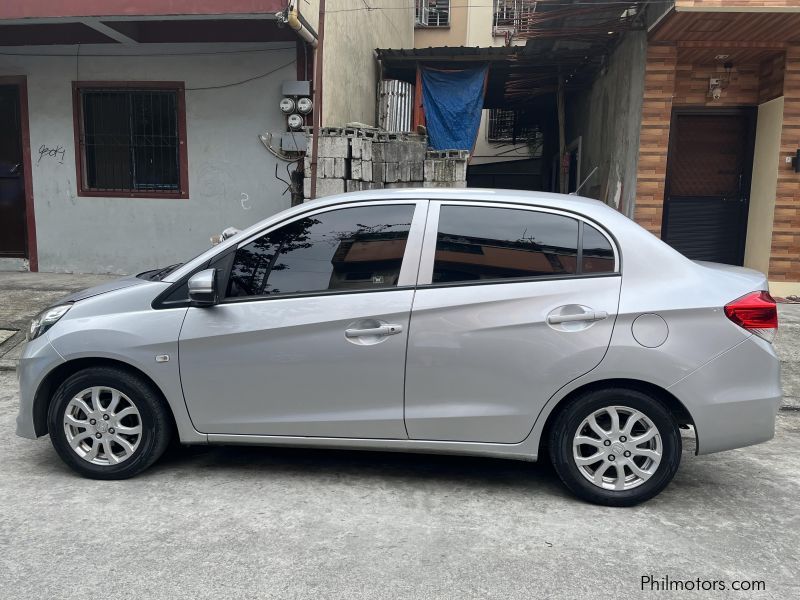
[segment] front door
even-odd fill
[[[427,202],[401,201],[320,209],[263,233],[239,245],[230,267],[219,275],[227,279],[225,298],[216,307],[189,307],[180,336],[180,374],[187,405],[194,426],[203,433],[366,438],[407,438],[403,420],[403,394],[406,345]]]
[[[592,225],[568,214],[519,206],[431,202],[420,270],[420,280],[412,312],[406,375],[406,424],[410,439],[503,443],[519,443],[528,436],[540,411],[558,389],[597,366],[607,351],[618,307],[621,280],[616,252],[609,238]]]
[[[754,143],[754,111],[747,109],[708,109],[703,111],[685,112],[675,111],[671,131],[662,233],[663,240],[691,259],[743,265]]]
[[[26,216],[21,119],[19,88],[15,85],[0,85],[0,257],[26,257]]]

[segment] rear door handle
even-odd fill
[[[365,336],[382,336],[395,335],[401,333],[403,330],[403,326],[399,324],[388,324],[377,327],[360,329],[345,329],[345,336],[348,338],[355,338]]]
[[[603,320],[609,317],[607,311],[589,311],[583,313],[563,315],[551,315],[547,317],[547,322],[550,324],[556,324],[572,322],[590,322]]]

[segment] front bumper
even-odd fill
[[[683,402],[693,418],[697,437],[697,454],[707,454],[747,446],[767,441],[774,437],[775,418],[782,402],[782,391],[780,377],[780,362],[770,344],[754,335],[743,342],[719,356],[668,389]]]
[[[64,361],[49,341],[47,334],[27,343],[17,368],[17,373],[19,384],[19,411],[16,421],[16,434],[21,437],[33,439],[38,438],[35,415],[35,401],[36,393],[47,374]]]

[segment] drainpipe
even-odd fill
[[[293,7],[287,12],[285,21],[296,34],[315,49],[318,45],[317,35],[306,21],[298,12],[296,7]]]
[[[317,177],[318,155],[319,136],[322,123],[323,105],[323,60],[324,38],[325,10],[326,0],[320,0],[319,9],[319,22],[318,45],[314,53],[315,67],[313,82],[313,115],[312,138],[311,174],[311,182],[310,199],[315,199],[317,191]]]

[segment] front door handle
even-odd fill
[[[556,324],[572,322],[591,322],[603,320],[609,317],[607,311],[588,311],[583,313],[562,315],[551,315],[547,317],[547,322],[550,324]]]
[[[348,338],[355,338],[365,336],[382,336],[395,335],[401,333],[403,330],[403,326],[399,324],[388,324],[377,327],[360,329],[353,328],[345,330],[345,336]]]

